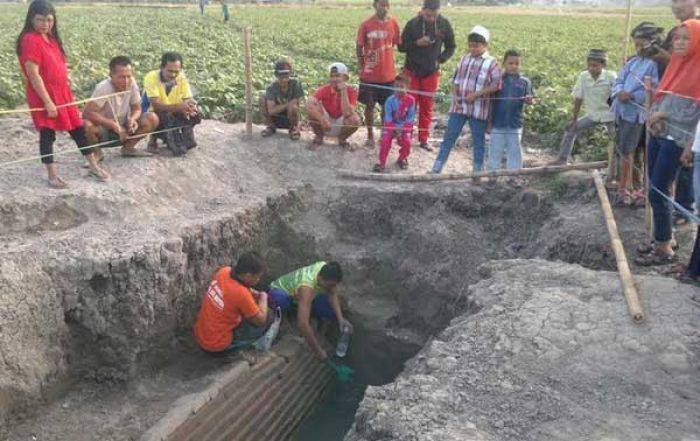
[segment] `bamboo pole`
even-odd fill
[[[634,281],[618,231],[614,216],[602,178],[597,170],[593,170],[592,175],[603,212],[610,239],[611,245],[615,255],[618,271],[623,289],[623,293],[626,300],[629,312],[634,322],[638,324],[644,322],[644,313],[641,307]]]
[[[627,0],[627,4],[625,22],[625,33],[623,37],[622,49],[621,54],[621,66],[625,65],[627,53],[629,46],[631,37],[632,23],[632,12],[633,0]]]
[[[649,198],[649,181],[648,158],[648,145],[650,138],[650,133],[647,131],[646,135],[644,165],[644,178],[645,204],[645,224],[648,237],[650,241],[654,240],[652,213]],[[652,81],[650,76],[645,76],[644,81],[646,92],[646,114],[651,115],[652,96],[653,92],[652,87]]]
[[[245,113],[246,135],[247,138],[252,138],[252,115],[253,111],[252,82],[252,52],[251,48],[252,34],[252,28],[249,26],[244,28],[243,34],[244,46],[245,81]]]
[[[587,170],[605,168],[607,163],[603,160],[598,162],[584,163],[568,165],[557,165],[527,168],[519,169],[486,171],[473,173],[433,174],[423,174],[419,175],[399,174],[366,173],[347,170],[340,170],[338,173],[340,177],[350,179],[395,182],[429,182],[440,181],[463,180],[485,177],[513,176],[530,175],[542,175],[574,170]]]

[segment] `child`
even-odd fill
[[[633,205],[633,195],[631,191],[632,181],[633,157],[645,127],[646,112],[644,106],[647,94],[644,83],[646,76],[651,78],[652,88],[656,88],[659,79],[657,63],[651,58],[646,56],[645,48],[649,47],[653,41],[660,41],[662,29],[655,26],[651,23],[644,22],[635,28],[632,33],[637,55],[629,59],[621,70],[613,86],[612,95],[614,100],[612,108],[617,122],[618,135],[617,140],[617,148],[620,159],[620,177],[618,181],[618,202],[624,205]],[[635,198],[644,200],[644,196],[640,191]]]
[[[520,75],[520,70],[522,63],[522,54],[514,49],[509,49],[504,56],[504,67],[505,71],[502,82],[502,88],[497,94],[493,107],[492,118],[490,122],[491,130],[491,140],[488,155],[488,170],[495,170],[501,168],[502,159],[505,151],[507,169],[517,169],[522,168],[522,161],[521,140],[523,128],[522,114],[524,104],[532,104],[533,100],[532,84],[528,78]],[[512,180],[515,184],[518,181]]]
[[[374,172],[384,172],[386,169],[386,161],[394,138],[396,138],[400,148],[397,164],[402,169],[408,169],[408,157],[410,153],[411,141],[411,134],[416,111],[415,97],[406,93],[409,81],[408,77],[403,74],[399,74],[394,81],[395,93],[386,100],[385,107],[384,125],[379,156],[379,161],[374,167]]]
[[[558,165],[566,164],[572,151],[576,137],[586,130],[596,127],[601,124],[605,126],[609,136],[614,140],[615,135],[614,117],[608,104],[612,91],[612,87],[617,75],[613,72],[606,70],[607,60],[607,54],[604,50],[592,49],[589,53],[587,59],[587,70],[581,72],[573,89],[574,107],[572,118],[566,127],[566,131],[561,143],[558,158],[553,164]],[[579,119],[579,113],[583,105],[586,111],[584,116]]]
[[[469,54],[462,57],[453,78],[453,98],[446,132],[437,157],[432,170],[433,173],[440,173],[445,164],[457,138],[460,134],[465,123],[469,122],[474,151],[473,171],[479,171],[483,169],[485,143],[485,137],[491,106],[490,97],[501,89],[501,73],[497,60],[487,53],[490,32],[482,26],[475,26],[468,36]]]
[[[26,97],[29,108],[42,108],[43,110],[31,112],[35,127],[40,134],[40,146],[41,162],[45,165],[48,176],[48,183],[51,188],[62,189],[67,187],[67,183],[59,177],[55,166],[53,153],[56,131],[68,131],[88,161],[91,176],[103,181],[110,179],[109,173],[99,165],[93,150],[89,148],[84,126],[75,105],[67,105],[75,101],[69,86],[65,54],[57,26],[55,9],[52,4],[44,0],[34,0],[30,5],[27,14],[25,24],[17,40],[16,50],[25,80]]]

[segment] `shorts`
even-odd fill
[[[617,137],[617,146],[620,155],[624,155],[625,156],[633,153],[638,145],[645,128],[645,124],[632,123],[618,118]]]
[[[286,111],[278,114],[272,115],[271,118],[275,128],[284,129],[290,129],[291,124]]]
[[[311,316],[320,319],[336,320],[336,316],[332,306],[330,303],[330,299],[328,294],[317,294],[312,302],[311,309]],[[279,308],[283,311],[287,311],[296,306],[296,301],[284,290],[277,288],[271,288],[268,292],[269,304],[272,309]]]
[[[98,140],[99,144],[106,143],[106,144],[100,146],[100,148],[107,148],[118,147],[122,145],[119,136],[113,131],[103,127],[101,127],[98,136]]]
[[[367,106],[372,106],[377,103],[383,106],[388,98],[394,93],[393,86],[393,82],[387,83],[363,83],[360,84],[358,98],[359,102]],[[372,85],[383,86],[381,87],[372,87]]]
[[[331,120],[331,128],[329,131],[325,132],[325,135],[331,137],[337,137],[339,136],[344,125],[344,117],[342,116],[336,119],[330,118]]]

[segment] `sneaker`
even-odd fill
[[[375,166],[373,168],[373,172],[378,173],[384,173],[386,170],[386,168],[380,164],[375,164]]]
[[[409,166],[407,158],[403,158],[405,159],[399,159],[397,162],[398,167],[403,170],[408,169],[408,165]]]

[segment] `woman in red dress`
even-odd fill
[[[16,50],[24,77],[27,102],[30,108],[38,108],[43,110],[32,111],[32,117],[35,127],[40,133],[40,145],[41,161],[47,169],[49,186],[53,188],[67,188],[66,182],[59,177],[54,163],[53,150],[56,131],[68,131],[88,161],[91,176],[103,181],[110,179],[109,173],[99,165],[93,149],[89,148],[82,120],[75,105],[64,106],[75,101],[70,88],[65,53],[58,31],[55,10],[52,4],[45,0],[34,0],[29,7],[24,27],[17,40]]]

